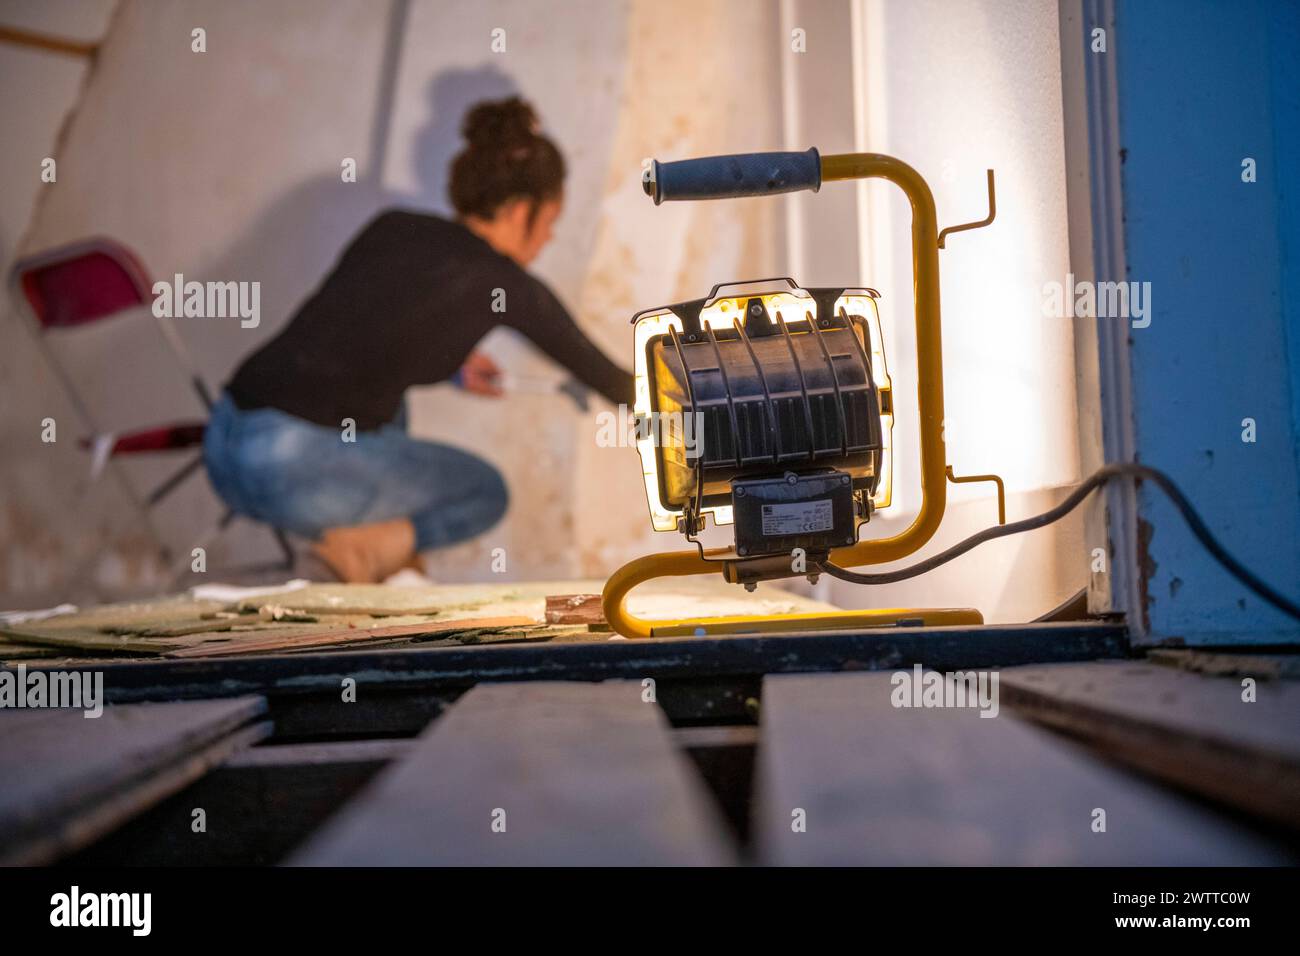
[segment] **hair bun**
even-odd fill
[[[461,124],[461,130],[467,142],[452,161],[448,185],[449,198],[458,216],[492,219],[504,204],[515,199],[527,199],[531,204],[531,217],[542,202],[561,197],[566,166],[559,149],[539,128],[538,117],[531,105],[517,95],[506,99],[476,103],[468,109]]]
[[[462,133],[471,148],[500,150],[527,145],[538,135],[538,118],[531,105],[517,95],[503,100],[482,102],[473,107],[466,115],[462,125]]]

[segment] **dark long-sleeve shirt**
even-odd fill
[[[633,404],[633,379],[587,338],[548,287],[461,224],[431,215],[390,209],[374,219],[355,237],[324,281],[278,335],[242,363],[226,387],[238,407],[245,409],[272,407],[315,423],[337,427],[344,418],[354,418],[358,429],[376,428],[394,419],[408,386],[443,382],[454,375],[479,340],[498,324],[518,330],[580,381],[615,403]]]

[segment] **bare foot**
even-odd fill
[[[327,529],[313,548],[313,552],[322,559],[341,580],[347,583],[378,583],[408,564],[415,556],[415,530],[407,518],[352,527]]]

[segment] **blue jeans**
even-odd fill
[[[477,536],[494,526],[506,512],[509,492],[496,467],[472,454],[451,446],[412,439],[406,432],[405,410],[391,423],[373,431],[356,431],[355,442],[342,441],[342,429],[312,423],[272,408],[242,410],[224,393],[213,409],[204,437],[204,456],[209,478],[217,494],[236,512],[285,530],[316,539],[325,529],[407,518],[413,522],[418,550],[445,546]]]

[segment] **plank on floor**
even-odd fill
[[[1234,676],[1208,676],[1140,662],[1100,662],[1017,667],[1002,671],[1003,700],[1028,718],[1086,738],[1111,756],[1176,784],[1300,830],[1300,684],[1287,680],[1270,680],[1270,660],[1260,661],[1252,703],[1243,699],[1243,679],[1250,674],[1250,664],[1239,654]]]
[[[426,730],[408,757],[386,771],[334,819],[291,862],[308,865],[683,865],[728,863],[732,857],[725,826],[702,781],[672,742],[666,718],[657,704],[643,702],[639,681],[613,681],[602,683],[538,682],[476,685]]]
[[[234,750],[266,735],[267,726],[239,729],[267,709],[261,696],[223,700],[110,706],[97,718],[86,718],[80,710],[50,709],[0,712],[0,849],[0,865],[45,863],[90,841],[193,780]]]
[[[1300,654],[1265,654],[1248,652],[1244,649],[1228,652],[1206,651],[1187,649],[1160,648],[1148,650],[1145,657],[1148,661],[1193,672],[1217,676],[1253,677],[1257,680],[1290,679],[1300,679]]]
[[[388,762],[409,749],[414,740],[381,739],[280,745],[270,744],[241,750],[173,798],[165,800],[67,861],[72,867],[197,866],[249,866],[278,864],[350,798],[356,795]],[[203,807],[207,815],[208,832],[196,835],[191,830],[194,807]]]
[[[349,649],[365,643],[392,640],[396,638],[430,636],[446,633],[465,632],[480,629],[487,631],[531,625],[535,621],[523,616],[500,617],[444,621],[430,621],[413,624],[368,628],[332,628],[307,631],[255,632],[226,641],[211,641],[167,652],[167,656],[181,659],[250,654],[283,653],[298,650],[322,650],[343,646]]]
[[[764,679],[757,778],[756,837],[763,862],[786,865],[1165,865],[1286,862],[1253,835],[1176,797],[1086,756],[1079,747],[1016,718],[1004,705],[995,718],[982,718],[975,709],[895,708],[891,703],[891,673],[768,676]],[[1092,832],[1095,807],[1106,811],[1106,833]],[[795,833],[796,809],[804,811],[807,830]]]

